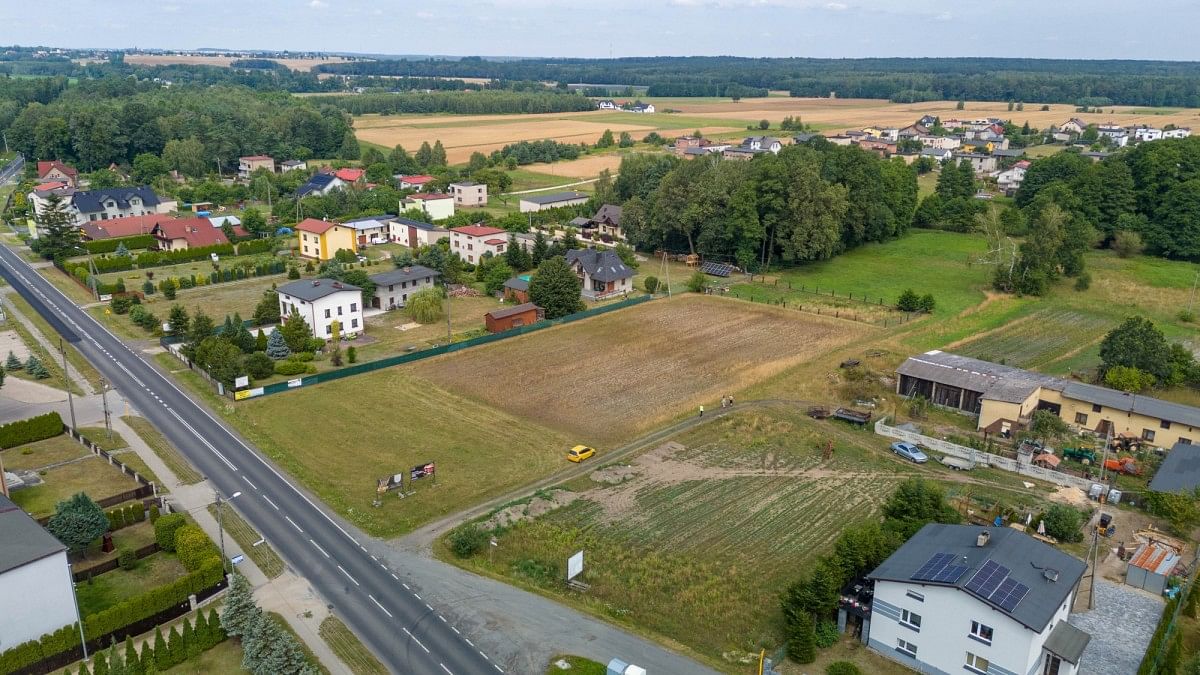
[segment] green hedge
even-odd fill
[[[164,551],[175,552],[175,536],[177,531],[188,523],[183,514],[179,513],[163,514],[154,522],[155,540]]]
[[[1179,601],[1178,597],[1168,601],[1163,610],[1161,618],[1154,633],[1137,672],[1138,675],[1158,675],[1165,672],[1160,668],[1156,668],[1156,661],[1159,661],[1159,652],[1167,651],[1166,633],[1174,618],[1175,609]]]
[[[84,242],[84,246],[90,253],[97,254],[111,253],[116,251],[122,243],[126,249],[131,251],[137,249],[148,249],[155,241],[153,236],[148,234],[140,235],[92,241]]]
[[[7,424],[0,426],[0,449],[6,449],[58,436],[64,432],[64,424],[58,412],[51,412],[45,414]]]

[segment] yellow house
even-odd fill
[[[296,226],[301,255],[321,261],[332,259],[339,250],[347,249],[356,254],[358,249],[354,228],[333,222],[307,218]]]
[[[1200,441],[1200,409],[1149,397],[1045,375],[1012,367],[934,350],[908,359],[897,370],[897,393],[906,397],[923,396],[935,405],[977,415],[977,429],[993,432],[1016,430],[1025,426],[1037,410],[1051,411],[1076,431],[1091,432],[1103,437],[1139,439],[1143,444],[1164,448]]]

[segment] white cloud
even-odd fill
[[[848,5],[844,3],[838,2],[830,2],[825,5],[825,9],[832,11],[843,11],[848,9]]]
[[[309,7],[313,9],[323,9],[329,5],[325,0],[310,0]]]
[[[428,20],[429,19],[434,19],[436,15],[432,12],[424,10],[420,10],[415,13],[416,18]]]

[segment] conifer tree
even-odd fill
[[[24,365],[16,356],[12,351],[9,351],[7,358],[4,365],[5,369],[9,371],[19,370],[23,369]]]
[[[235,572],[231,581],[226,595],[225,604],[220,617],[220,622],[227,635],[245,637],[246,632],[250,625],[261,612],[254,602],[248,581],[240,574]]]

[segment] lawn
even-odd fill
[[[404,368],[443,387],[526,420],[561,430],[577,442],[595,445],[601,451],[693,411],[700,405],[715,406],[719,398],[810,358],[851,338],[853,332],[870,330],[785,309],[714,297],[690,294],[661,300],[442,357],[435,357]]]
[[[607,675],[607,665],[583,657],[564,655],[560,655],[552,658],[547,668],[546,675],[560,675],[564,674],[571,675]],[[564,669],[557,665],[561,661],[565,661],[569,666]]]
[[[241,667],[243,652],[240,641],[230,638],[203,652],[195,658],[164,671],[164,675],[209,675],[215,673],[235,673],[244,672]]]
[[[113,606],[127,599],[140,595],[151,589],[164,585],[186,575],[187,571],[175,556],[161,551],[140,560],[137,567],[132,570],[117,569],[93,577],[88,581],[76,583],[76,591],[81,615],[85,617]]]
[[[112,533],[115,550],[108,553],[102,552],[103,538],[98,538],[88,546],[86,557],[73,563],[73,572],[83,572],[95,566],[117,558],[121,547],[128,547],[136,550],[155,542],[155,535],[152,523],[147,519],[140,522],[120,529]]]
[[[560,176],[518,168],[507,173],[513,181],[508,191],[513,192],[556,186],[573,181]]]
[[[285,565],[273,548],[265,541],[254,545],[263,538],[232,508],[226,508],[221,515],[224,531],[233,538],[245,553],[268,579],[273,579],[282,574],[285,569]],[[218,515],[216,504],[211,504],[206,508],[215,519]]]
[[[53,344],[57,342],[59,335],[40,314],[35,311],[24,299],[16,293],[7,295],[7,299],[20,314],[29,319],[36,329]],[[66,354],[68,363],[89,382],[95,391],[99,391],[101,376],[92,364],[72,345],[66,343]],[[61,359],[57,362],[61,364]]]
[[[106,428],[102,426],[81,426],[77,428],[78,433],[92,442],[101,449],[107,451],[112,451],[127,448],[128,444],[122,436],[117,432],[112,432],[110,436]]]
[[[90,456],[75,462],[40,472],[43,484],[12,491],[11,498],[16,504],[36,518],[53,514],[56,504],[78,492],[85,492],[96,501],[139,487],[137,482],[98,456]]]
[[[90,456],[93,454],[65,433],[51,438],[5,450],[0,452],[5,470],[37,470],[58,463]]]
[[[386,675],[390,672],[360,640],[345,625],[337,616],[330,615],[323,620],[319,629],[319,633],[332,650],[351,670],[356,675]]]
[[[183,484],[189,485],[197,483],[203,480],[203,476],[189,464],[182,454],[169,443],[166,438],[145,419],[137,416],[122,416],[121,420],[131,427],[134,431],[159,457]],[[171,357],[174,364],[178,366],[179,362]]]

